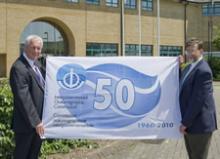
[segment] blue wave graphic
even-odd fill
[[[138,87],[144,88],[148,88],[152,86],[156,81],[157,80],[157,76],[149,76],[139,72],[135,70],[134,69],[124,65],[118,64],[101,64],[87,69],[87,71],[98,71],[107,73],[115,76],[119,78],[126,78],[130,80]]]
[[[160,99],[161,92],[161,88],[160,83],[157,76],[153,76],[146,75],[131,68],[127,66],[119,64],[104,64],[89,68],[83,74],[86,78],[85,82],[80,88],[73,90],[69,90],[61,88],[59,93],[63,95],[74,96],[87,96],[86,100],[83,100],[83,104],[77,104],[75,108],[68,109],[79,121],[83,121],[92,126],[98,128],[103,128],[107,129],[120,128],[127,126],[136,122],[144,117],[148,113],[154,109],[158,103]],[[130,109],[126,110],[122,110],[116,101],[115,92],[118,82],[123,79],[127,79],[133,83],[135,94],[135,99],[133,104]],[[105,99],[101,96],[96,96],[97,80],[102,78],[107,79],[111,79],[111,86],[106,86],[105,89],[111,92],[112,103],[108,108],[103,110],[99,110],[94,108],[94,101],[102,101]],[[126,89],[123,92],[123,99],[127,99],[129,93]],[[82,69],[82,66],[73,67],[74,70],[78,68]],[[67,99],[63,98],[64,102]],[[79,72],[84,72],[82,70]]]

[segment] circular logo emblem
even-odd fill
[[[85,70],[82,66],[74,64],[69,64],[62,66],[58,71],[57,76],[57,80],[60,86],[65,89],[72,90],[80,88],[84,83],[86,79],[85,74]]]

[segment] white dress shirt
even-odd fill
[[[32,69],[33,69],[37,76],[40,76],[38,77],[43,86],[44,86],[45,82],[43,77],[38,67],[35,65],[35,61],[27,57],[26,53],[24,51],[23,55],[28,62]]]
[[[194,63],[189,64],[191,65],[190,68],[186,74],[183,78],[182,81],[182,85],[187,77],[196,66],[203,58],[203,56],[201,56],[198,60],[193,62]]]
[[[30,66],[31,66],[34,71],[35,71],[34,67],[35,67],[34,63],[35,61],[27,57],[26,53],[24,51],[23,55],[28,62]]]

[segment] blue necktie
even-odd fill
[[[180,81],[180,92],[181,90],[183,85],[186,78],[186,76],[188,73],[192,65],[190,64],[183,70],[182,75]]]

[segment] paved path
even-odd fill
[[[183,139],[179,140],[167,140],[160,142],[162,143],[157,143],[154,141],[134,141],[130,140],[126,141],[114,141],[109,145],[86,154],[82,154],[78,157],[74,156],[74,152],[71,156],[71,154],[59,156],[54,156],[49,159],[53,159],[88,159],[188,159]],[[214,133],[209,154],[208,159],[220,159],[220,130],[219,130]],[[216,102],[218,122],[218,126],[220,126],[220,83],[214,83],[214,93]]]

